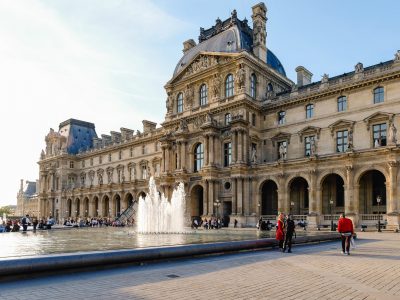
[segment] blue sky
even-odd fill
[[[95,123],[98,135],[124,127],[141,130],[141,120],[146,119],[161,123],[164,117],[166,96],[163,86],[170,78],[177,62],[182,54],[182,42],[190,38],[197,41],[200,26],[206,28],[214,25],[216,18],[226,19],[235,7],[239,18],[251,20],[251,8],[257,1],[243,1],[155,0],[151,1],[117,0],[82,0],[78,1],[60,0],[1,0],[0,5],[0,97],[2,105],[2,117],[0,123],[3,133],[0,155],[3,159],[1,176],[0,205],[15,203],[20,179],[34,180],[39,176],[37,163],[41,149],[45,147],[44,138],[51,127],[57,130],[59,123],[72,117]],[[361,62],[366,66],[393,59],[394,54],[400,47],[398,31],[400,27],[400,2],[394,0],[382,1],[341,0],[331,1],[296,1],[273,0],[265,2],[268,8],[267,45],[278,57],[285,67],[288,77],[295,81],[295,68],[302,64],[314,74],[313,80],[318,81],[324,73],[334,76],[353,70],[356,63]]]

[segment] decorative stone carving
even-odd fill
[[[256,147],[251,147],[251,162],[252,164],[256,164],[257,162],[257,151]]]
[[[283,142],[279,147],[279,155],[281,160],[287,159],[286,158],[286,148],[283,144]]]
[[[395,52],[394,62],[399,63],[400,63],[400,50],[397,50],[396,54]]]
[[[253,30],[254,44],[265,44],[266,34],[266,32],[265,23],[260,21],[261,20],[255,20],[257,21],[252,21],[254,22],[253,26]]]
[[[188,127],[186,119],[182,119],[180,120],[179,129],[181,131],[187,131],[188,129]]]
[[[314,137],[312,140],[311,138],[310,145],[311,143],[310,148],[310,156],[315,156],[317,151],[317,147],[316,142]]]
[[[325,73],[322,77],[321,82],[322,84],[327,83],[329,79],[329,75]]]
[[[246,72],[243,65],[241,64],[240,63],[238,70],[236,72],[236,81],[238,89],[241,90],[245,87]]]
[[[347,151],[353,151],[354,148],[353,143],[353,131],[350,129],[348,133],[348,140]]]
[[[389,145],[393,145],[397,143],[397,137],[396,139],[397,130],[393,122],[391,122],[389,127],[388,134],[388,143]]]
[[[356,64],[355,67],[355,72],[356,74],[361,73],[364,71],[363,64],[360,62]]]
[[[172,92],[168,92],[168,96],[166,102],[167,113],[171,113],[173,108],[174,97]]]
[[[193,103],[194,94],[194,90],[193,85],[191,85],[187,84],[186,87],[184,94],[184,101],[185,105],[187,108],[191,108]]]
[[[222,80],[221,76],[222,75],[214,74],[212,81],[212,88],[213,96],[214,98],[218,98],[220,95],[221,86]]]
[[[184,78],[191,75],[206,69],[217,64],[218,64],[218,58],[214,56],[202,55],[196,59],[187,67],[183,76],[183,78]]]

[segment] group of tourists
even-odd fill
[[[21,226],[22,228],[22,232],[26,232],[28,230],[28,226],[32,226],[34,232],[38,229],[51,229],[51,226],[55,224],[55,221],[51,215],[48,219],[43,218],[39,220],[35,217],[31,219],[29,215],[27,213],[27,215],[23,217],[20,220],[16,219],[12,220],[10,219],[6,221],[8,222],[3,221],[0,225],[0,232],[17,232],[21,231]]]
[[[104,218],[96,217],[89,217],[85,218],[76,218],[78,219],[70,218],[66,219],[63,223],[64,226],[71,227],[96,227],[109,226],[116,227],[131,226],[134,224],[134,220],[129,220],[125,222],[122,222],[113,218],[109,218],[105,217]]]
[[[291,215],[290,214],[286,216],[282,213],[278,217],[276,233],[276,238],[279,242],[279,247],[280,251],[285,252],[287,247],[288,254],[289,253],[291,253],[293,235],[295,235],[296,237],[295,226],[296,226],[294,221]]]
[[[294,220],[290,214],[286,216],[282,213],[278,217],[276,233],[276,239],[279,243],[279,247],[280,251],[285,252],[287,248],[287,252],[291,253],[293,234],[296,238],[295,224]],[[340,215],[337,229],[340,234],[341,238],[342,250],[342,254],[346,255],[350,255],[350,247],[352,239],[354,235],[354,227],[352,221],[348,218],[346,218],[344,213]]]

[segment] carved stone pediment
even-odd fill
[[[356,122],[342,119],[340,120],[339,120],[328,126],[331,132],[332,137],[333,136],[335,131],[338,130],[342,129],[346,129],[350,131],[353,131],[353,128],[355,123]]]
[[[271,139],[274,147],[275,147],[275,143],[281,141],[287,141],[289,145],[290,143],[291,134],[283,132],[279,132],[279,133],[272,137]]]
[[[392,123],[393,119],[395,115],[394,113],[378,112],[375,113],[364,119],[364,123],[365,122],[367,126],[367,130],[369,130],[372,123],[381,122],[389,122],[389,124]]]
[[[172,83],[178,80],[183,79],[187,77],[200,72],[204,70],[219,64],[224,64],[232,60],[232,55],[219,55],[216,53],[205,52],[201,52],[195,56],[187,65],[171,82]]]
[[[304,136],[313,135],[315,135],[318,140],[320,134],[321,128],[312,126],[308,126],[298,132],[299,138],[300,138],[300,142],[302,142]]]

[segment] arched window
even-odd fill
[[[226,114],[225,115],[225,125],[229,125],[231,121],[231,115],[232,114],[228,113]]]
[[[177,97],[177,113],[182,113],[183,111],[183,94],[181,93],[179,93]]]
[[[200,88],[200,98],[199,96],[200,102],[200,106],[203,106],[207,104],[208,100],[208,91],[207,86],[206,84],[202,84]]]
[[[225,97],[232,97],[234,94],[234,79],[232,74],[228,74],[225,81]]]
[[[267,91],[270,92],[274,91],[273,90],[273,85],[270,83],[268,83],[267,87]]]
[[[384,102],[384,88],[382,87],[378,87],[374,89],[374,104]]]
[[[345,96],[340,96],[337,100],[338,108],[338,112],[345,111],[347,110],[347,97]]]
[[[251,96],[252,98],[256,98],[257,86],[257,79],[255,74],[253,73],[251,76],[251,83],[250,90]]]
[[[196,145],[194,152],[194,172],[196,172],[200,171],[203,165],[204,155],[204,149],[203,144],[199,143],[200,144]]]

